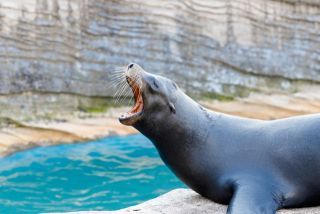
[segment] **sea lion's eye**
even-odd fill
[[[154,86],[158,89],[159,89],[159,85],[157,83],[155,78],[153,81]]]
[[[151,90],[151,91],[156,92],[158,92],[160,88],[160,83],[157,79],[156,77],[152,76],[148,76],[147,79],[148,77],[147,81],[148,85]]]

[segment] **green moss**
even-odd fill
[[[238,85],[230,85],[226,84],[224,85],[223,86],[223,92],[224,94],[228,94],[229,97],[230,93],[233,97],[245,97],[249,96],[251,92],[258,92],[258,90],[253,88],[250,88]]]
[[[224,95],[213,92],[204,92],[200,94],[199,99],[210,100],[228,101],[230,101],[234,100],[234,97],[229,95]]]
[[[98,106],[94,107],[79,107],[79,110],[82,111],[89,113],[99,113],[106,112],[108,109],[108,107],[101,106]]]
[[[81,111],[89,113],[101,113],[105,112],[109,109],[115,107],[119,107],[123,105],[115,103],[115,100],[111,98],[102,98],[98,97],[100,98],[81,99],[80,98],[79,103],[78,110]]]
[[[15,127],[22,127],[25,126],[18,121],[8,117],[0,117],[0,127],[14,126]]]

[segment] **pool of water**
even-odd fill
[[[0,159],[0,213],[28,213],[51,212],[62,212],[84,210],[110,210],[122,208],[139,203],[179,187],[185,187],[168,169],[160,159],[157,152],[151,142],[141,135],[133,135],[122,137],[111,137],[86,143],[41,147],[17,153],[5,158]]]

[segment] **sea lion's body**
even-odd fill
[[[142,94],[145,104],[143,112],[144,116],[140,118],[132,125],[151,140],[157,148],[162,159],[177,176],[191,188],[200,194],[218,203],[229,204],[228,212],[248,214],[253,213],[274,213],[278,209],[285,207],[296,207],[320,205],[320,114],[269,121],[256,120],[237,117],[210,111],[202,107],[178,89],[169,85],[169,81],[147,73],[143,73],[144,82],[149,85],[148,78],[156,78],[162,88],[160,97],[151,98],[145,96],[157,96],[143,91]],[[175,107],[173,112],[165,109],[166,102]],[[160,98],[164,97],[160,104],[155,105]]]

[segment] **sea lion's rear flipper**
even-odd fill
[[[277,194],[273,192],[269,185],[265,186],[260,184],[261,185],[253,184],[247,184],[245,185],[238,185],[230,203],[227,212],[229,214],[272,214],[276,213],[276,210],[280,208],[280,198]]]

